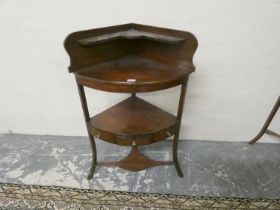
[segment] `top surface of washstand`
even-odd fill
[[[191,33],[182,31],[135,24],[121,25],[76,32],[69,35],[65,41],[65,47],[70,57],[71,63],[69,67],[69,71],[75,73],[76,78],[83,85],[96,89],[113,92],[145,92],[163,89],[175,86],[181,84],[195,68],[192,61],[193,56],[197,47],[197,40]]]

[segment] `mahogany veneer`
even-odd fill
[[[86,31],[74,32],[67,37],[64,44],[65,48],[69,55],[71,63],[69,67],[69,71],[74,73],[76,79],[89,136],[92,150],[92,165],[88,179],[92,178],[96,166],[114,166],[133,171],[138,171],[151,167],[161,165],[175,165],[178,175],[182,177],[183,175],[178,162],[177,154],[178,140],[182,116],[187,83],[189,74],[195,70],[192,59],[197,47],[197,40],[191,33],[183,31],[154,27],[137,24],[126,24],[116,26],[94,29]],[[89,114],[84,90],[84,86],[104,91],[124,93],[131,93],[131,97],[92,117]],[[181,92],[177,116],[172,115],[145,101],[135,95],[139,92],[149,92],[173,87],[181,84]],[[133,147],[129,155],[121,161],[113,162],[97,162],[97,156],[94,136],[98,138],[115,144]],[[152,160],[139,153],[138,146],[150,144],[154,142],[163,140],[174,134],[173,149],[173,161],[158,161]]]
[[[174,66],[156,61],[148,58],[143,58],[139,56],[133,55],[128,55],[130,56],[125,56],[115,59],[93,66],[81,69],[76,75],[80,83],[86,86],[96,89],[114,92],[143,92],[154,91],[163,89],[181,84],[186,78],[192,69],[190,67],[188,72],[185,68]],[[130,79],[135,80],[134,82],[129,82]],[[184,64],[187,66],[187,62]]]
[[[177,121],[176,117],[137,97],[132,96],[116,105],[91,118],[89,126],[93,126],[92,127],[91,133],[96,136],[102,136],[102,139],[115,144],[129,146],[133,144],[133,141],[137,145],[141,145],[150,144],[157,141],[165,139],[170,136],[174,134],[176,130]]]

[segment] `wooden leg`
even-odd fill
[[[181,90],[181,91],[179,103],[177,115],[178,124],[177,125],[177,131],[174,137],[173,144],[173,162],[174,162],[177,173],[180,177],[183,177],[183,174],[180,166],[179,163],[177,155],[178,145],[179,134],[180,130],[182,117],[184,105],[185,98],[186,92],[186,90],[188,78],[182,83]]]
[[[249,140],[249,144],[253,144],[259,140],[266,132],[270,124],[278,110],[280,106],[280,95],[279,97],[270,113],[267,119],[262,128],[255,138],[250,141]]]
[[[88,180],[92,179],[96,166],[97,162],[97,157],[96,146],[94,137],[90,134],[89,135],[90,140],[92,155],[92,162],[89,174],[87,178]]]
[[[80,98],[83,111],[84,115],[84,118],[86,123],[88,134],[90,140],[92,155],[92,162],[89,174],[87,178],[88,178],[88,180],[92,179],[95,169],[97,161],[97,156],[95,140],[93,136],[94,135],[91,135],[88,124],[90,121],[89,111],[88,110],[87,103],[85,95],[84,88],[81,84],[79,84],[77,80],[76,80],[79,93]]]
[[[279,138],[280,138],[280,134],[279,134],[267,129],[265,133],[272,136]]]
[[[183,175],[178,159],[177,155],[178,143],[179,132],[177,132],[174,137],[173,144],[173,160],[177,173],[179,177],[183,177]]]

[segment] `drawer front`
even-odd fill
[[[98,138],[99,139],[104,140],[111,143],[116,144],[115,137],[115,135],[109,132],[104,131],[94,128],[91,129],[91,134],[95,136],[94,137]]]
[[[153,135],[152,142],[155,142],[163,140],[174,135],[175,135],[176,131],[176,126],[173,126],[169,128],[158,132],[154,134]]]
[[[117,135],[116,140],[116,144],[121,145],[131,146],[132,145],[144,145],[151,144],[152,142],[152,136],[149,134],[144,134],[146,135],[136,136],[131,136],[121,135]]]
[[[160,141],[172,136],[176,133],[177,128],[176,126],[172,126],[172,127],[159,131],[155,133],[141,135],[137,136],[131,135],[127,135],[115,134],[94,128],[91,129],[91,134],[95,136],[94,137],[114,144],[126,146],[139,145],[139,146],[144,145],[150,144],[155,142]]]

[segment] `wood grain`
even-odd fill
[[[152,143],[166,138],[173,135],[176,131],[177,121],[176,117],[141,99],[137,97],[129,97],[129,98],[102,112],[91,118],[90,122],[90,126],[92,127],[91,133],[97,137],[115,144],[131,146],[134,141],[138,145],[143,145]]]
[[[179,133],[186,91],[187,83],[189,76],[195,69],[192,60],[193,56],[198,44],[196,38],[191,33],[182,31],[135,24],[127,24],[85,31],[76,32],[68,36],[65,41],[65,48],[69,55],[71,62],[69,71],[74,73],[77,83],[89,137],[91,142],[92,156],[92,163],[88,179],[92,179],[96,166],[114,166],[133,171],[138,171],[151,167],[161,165],[174,165],[178,175],[184,177],[180,167],[177,155]],[[131,97],[92,117],[89,114],[83,86],[111,92],[124,92],[131,93]],[[149,92],[169,88],[178,85],[182,85],[177,115],[176,117],[141,99],[136,96],[136,92]],[[121,161],[113,162],[97,162],[95,140],[94,136],[99,139],[118,145],[131,146],[132,149],[129,155]],[[174,135],[173,146],[173,161],[155,161],[147,158],[139,152],[138,146],[151,144],[155,142],[163,140]]]

